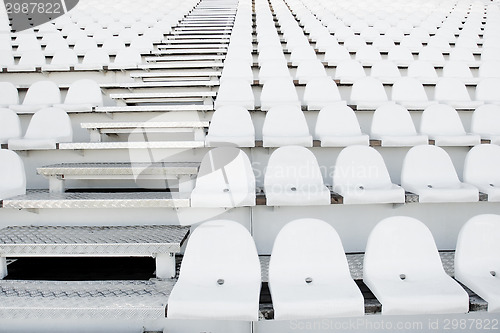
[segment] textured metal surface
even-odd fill
[[[179,111],[213,111],[214,109],[213,105],[191,104],[187,104],[183,105],[150,105],[146,106],[142,105],[138,106],[120,106],[102,107],[98,107],[93,111],[98,112],[110,113],[117,112],[156,112]]]
[[[132,73],[129,75],[133,78],[148,78],[155,77],[153,78],[160,77],[202,77],[206,76],[211,77],[216,77],[221,75],[223,73],[220,71],[185,71],[187,72],[181,71],[175,71],[161,72],[155,71],[157,72],[146,72]]]
[[[175,253],[180,252],[180,248],[189,233],[189,227],[181,226],[23,226],[19,227],[15,226],[0,229],[0,254],[5,256],[28,255],[83,254],[88,254],[93,256],[110,255],[152,256],[158,253]]]
[[[146,98],[144,99],[165,98],[176,98],[183,97],[187,98],[196,97],[212,97],[216,96],[216,92],[212,91],[202,91],[198,92],[188,91],[183,92],[159,93],[122,93],[110,94],[109,98],[116,99],[130,99],[132,98],[137,99]]]
[[[110,122],[88,123],[81,123],[81,127],[85,129],[124,129],[147,128],[192,128],[209,127],[209,121],[172,121],[170,122]]]
[[[354,280],[363,280],[363,267],[364,253],[357,253],[355,254],[346,254],[347,259],[351,275]],[[445,251],[447,252],[439,252],[445,271],[449,276],[454,276],[454,252]],[[263,282],[268,282],[268,272],[270,256],[259,256],[261,265],[261,273]]]
[[[170,149],[174,148],[176,149],[180,149],[203,148],[206,144],[202,141],[162,141],[158,142],[92,142],[70,143],[59,143],[59,149],[64,150],[76,150],[80,149],[87,150],[112,149]]]
[[[26,195],[19,196],[12,198],[3,200],[3,208],[28,209],[57,208],[157,208],[168,207],[173,208],[190,206],[190,201],[187,194],[166,192],[138,192],[124,193],[120,192],[108,193],[85,192],[79,193],[50,193],[46,190],[29,190]]]
[[[37,173],[44,176],[73,175],[146,175],[196,175],[200,166],[200,162],[169,162],[161,163],[157,162],[151,163],[129,163],[125,162],[121,163],[67,163],[44,166],[37,169]]]
[[[90,281],[86,282],[36,281],[0,281],[0,318],[45,318],[74,318],[80,320],[87,318],[99,318],[103,319],[110,318],[133,319],[144,318],[165,318],[165,307],[170,293],[175,282],[172,280],[152,281]]]

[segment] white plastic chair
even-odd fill
[[[274,78],[266,81],[263,86],[260,98],[261,110],[270,110],[272,107],[286,105],[293,105],[300,106],[301,104],[294,84],[292,78]]]
[[[347,48],[341,45],[335,45],[328,47],[326,51],[325,52],[324,61],[328,63],[329,66],[336,66],[342,62],[349,60],[352,60],[351,56]]]
[[[492,144],[500,144],[500,105],[490,104],[486,104],[477,108],[473,113],[471,123],[471,131],[472,133],[480,135],[482,139],[490,140]]]
[[[396,64],[389,60],[383,60],[376,62],[372,65],[371,69],[370,76],[380,80],[383,83],[387,83],[389,84],[394,82],[402,76]]]
[[[261,279],[260,263],[254,241],[247,229],[236,222],[225,220],[217,220],[203,223],[195,229],[190,238],[181,265],[179,278],[170,295],[168,300],[167,319],[195,319],[254,321],[258,320]]]
[[[408,48],[411,52],[418,52],[423,48],[422,41],[418,37],[411,35],[405,35],[400,42],[400,46]]]
[[[442,76],[449,78],[456,78],[460,80],[466,84],[474,84],[478,82],[477,78],[474,77],[468,64],[462,61],[449,60],[443,67],[443,72]]]
[[[343,45],[350,51],[348,52],[356,52],[361,48],[367,45],[364,39],[364,38],[359,35],[354,35],[346,38]]]
[[[430,46],[426,46],[421,49],[418,55],[418,60],[423,61],[429,62],[434,66],[438,67],[442,67],[446,62],[443,55],[442,50],[438,49],[440,48]]]
[[[20,195],[24,195],[26,192],[26,176],[23,162],[19,156],[15,152],[8,150],[0,149],[0,200],[2,200]]]
[[[496,60],[494,61],[483,61],[479,67],[479,73],[478,71],[479,78],[496,78],[500,77],[500,60]]]
[[[262,63],[260,67],[258,76],[260,83],[265,84],[268,80],[279,79],[292,79],[286,61],[267,61]]]
[[[109,54],[105,50],[101,49],[92,49],[86,52],[81,64],[76,65],[74,69],[81,70],[102,70],[104,66],[109,66],[110,60]]]
[[[318,60],[315,52],[313,48],[308,44],[303,47],[297,47],[293,49],[290,56],[290,60],[292,63],[292,65],[297,66],[303,62],[306,61]]]
[[[500,77],[495,78],[484,78],[480,80],[476,87],[476,101],[480,101],[485,103],[500,104],[500,98],[498,90],[500,86]]]
[[[375,46],[371,45],[366,45],[361,47],[356,51],[355,60],[359,61],[363,66],[371,66],[376,63],[382,60],[382,58],[379,51]]]
[[[488,303],[488,312],[500,312],[500,285],[497,274],[500,268],[500,261],[498,255],[500,248],[500,216],[492,214],[482,214],[471,218],[461,229],[458,237],[455,255],[455,261],[454,266],[456,279],[468,287]]]
[[[149,53],[154,50],[154,46],[152,42],[148,39],[142,36],[137,36],[132,39],[130,43],[130,47],[135,49],[139,51],[141,53]]]
[[[14,58],[12,53],[11,49],[7,50],[0,50],[0,68],[9,68],[13,69],[15,64]]]
[[[310,218],[305,218],[292,221],[285,225],[276,236],[269,265],[269,286],[273,302],[274,320],[289,320],[359,316],[364,316],[364,300],[362,295],[351,276],[341,240],[335,229],[324,221]],[[315,260],[310,260],[313,255]]]
[[[216,109],[221,107],[230,105],[233,106],[239,106],[243,107],[248,110],[252,110],[255,109],[255,100],[251,86],[251,85],[248,81],[241,79],[227,79],[220,84],[216,99],[215,100],[215,107]]]
[[[455,46],[450,52],[449,59],[451,61],[455,61],[462,62],[469,66],[473,66],[477,65],[477,63],[473,54],[471,50],[467,48],[463,48]]]
[[[388,52],[388,57],[387,59],[394,62],[395,63],[399,66],[408,66],[413,62],[415,61],[414,57],[411,51],[407,48],[403,46],[399,45],[392,47]]]
[[[473,101],[470,97],[464,83],[460,79],[454,78],[440,78],[435,87],[435,94],[434,99],[437,101],[448,104],[455,108],[460,109],[474,109],[485,103],[479,100]]]
[[[368,239],[366,247],[363,268],[363,280],[382,304],[382,315],[403,315],[467,313],[469,308],[469,298],[467,292],[444,271],[437,248],[430,230],[421,222],[411,217],[399,216],[393,216],[385,219],[378,223],[372,231]]]
[[[65,100],[63,104],[57,104],[53,106],[67,111],[71,111],[75,112],[82,111],[91,111],[95,107],[103,106],[103,95],[101,91],[100,86],[94,80],[88,79],[82,79],[72,83],[68,90]]]
[[[64,110],[57,108],[46,108],[38,111],[33,115],[27,130],[23,138],[17,139],[12,139],[8,140],[8,147],[12,150],[17,150],[56,149],[57,143],[66,142],[72,142],[73,136],[71,121],[68,115]]]
[[[61,96],[59,88],[54,82],[50,81],[37,81],[30,86],[26,94],[22,104],[18,105],[10,105],[9,107],[13,110],[17,112],[35,112],[41,109],[49,107],[55,104],[61,103]]]
[[[251,84],[254,82],[254,77],[252,69],[250,65],[246,61],[237,59],[229,60],[226,59],[223,66],[222,73],[220,79],[221,84],[226,80],[230,80],[237,79],[244,80]]]
[[[306,84],[314,79],[321,78],[328,78],[326,71],[322,63],[317,59],[312,60],[307,60],[301,61],[297,68],[296,72],[295,77],[299,82],[301,84]]]
[[[340,62],[336,67],[335,74],[335,79],[340,80],[341,83],[353,83],[357,80],[366,77],[365,71],[361,63],[355,60],[348,60]]]
[[[381,81],[375,78],[371,77],[364,77],[356,80],[352,86],[351,90],[350,99],[351,104],[356,105],[357,110],[375,109],[388,101],[386,92]]]
[[[244,108],[240,106],[224,106],[216,109],[212,117],[205,141],[206,146],[210,147],[227,146],[250,147],[255,147],[255,129],[249,112]]]
[[[303,101],[306,106],[308,110],[320,110],[325,107],[329,105],[346,105],[345,101],[342,101],[338,88],[335,82],[329,77],[318,77],[310,80],[306,85],[304,90]]]
[[[435,104],[426,108],[422,114],[420,128],[420,133],[428,135],[430,140],[434,140],[436,146],[473,146],[480,143],[480,136],[476,134],[470,134],[466,133],[457,111],[451,106],[444,104]]]
[[[449,202],[477,202],[479,199],[479,190],[474,186],[466,183],[460,182],[452,162],[448,154],[441,148],[437,146],[427,145],[421,145],[410,149],[404,159],[401,174],[401,184],[404,189],[419,195],[419,202],[424,203]]]
[[[6,144],[9,139],[15,138],[19,138],[22,136],[22,132],[20,120],[18,115],[13,111],[9,109],[4,108],[0,108],[0,144]]]
[[[306,148],[298,146],[287,146],[276,149],[269,159],[264,178],[264,189],[266,196],[266,202],[267,206],[297,206],[320,205],[329,205],[331,200],[330,196],[330,192],[324,184],[320,169],[316,158],[312,152]]]
[[[232,207],[255,206],[256,191],[255,188],[255,178],[250,161],[244,152],[234,147],[223,147],[210,150],[202,160],[197,178],[195,187],[191,194],[191,207],[223,207],[227,208]]]
[[[414,146],[428,143],[428,136],[417,133],[411,117],[407,109],[403,106],[392,103],[388,103],[377,108],[373,114],[370,137],[376,140],[380,140],[382,146],[394,146],[398,147],[403,146]]]
[[[429,106],[438,103],[435,101],[429,101],[426,93],[422,84],[418,79],[410,77],[403,77],[394,82],[392,90],[391,100],[409,109],[424,109]]]
[[[9,82],[0,82],[0,107],[4,108],[9,106],[11,105],[15,105],[19,104],[19,96],[18,91],[16,87],[13,83]]]
[[[267,48],[263,48],[260,52],[259,50],[258,58],[258,62],[260,66],[267,62],[271,62],[275,61],[282,62],[286,63],[286,59],[283,53],[283,50],[280,44],[276,44],[275,46],[271,46]]]
[[[488,201],[495,202],[500,202],[500,178],[497,170],[498,162],[500,162],[500,146],[493,144],[482,144],[474,147],[469,151],[465,159],[463,175],[464,182],[474,185],[482,192],[488,194]]]
[[[323,107],[318,115],[315,127],[315,138],[321,141],[321,147],[343,147],[351,145],[369,145],[369,139],[368,135],[362,133],[360,127],[359,123],[353,110],[348,105],[331,105]]]
[[[418,79],[423,85],[424,83],[431,84],[435,84],[438,80],[438,76],[435,68],[430,62],[417,60],[408,65],[407,77],[412,77]]]
[[[17,65],[7,66],[8,71],[13,71],[26,72],[24,71],[32,72],[39,68],[43,67],[46,63],[46,59],[44,53],[41,51],[31,51],[22,54]]]
[[[373,41],[372,45],[376,47],[380,52],[387,52],[395,46],[394,40],[390,37],[386,35],[378,35]]]
[[[333,190],[343,196],[343,204],[371,204],[394,203],[405,203],[405,191],[399,186],[392,183],[384,161],[381,155],[374,148],[360,145],[353,145],[345,148],[341,151],[336,160],[333,178]],[[359,172],[359,170],[367,170],[363,172]]]
[[[91,37],[89,37],[85,36],[85,37],[78,38],[75,42],[75,44],[73,50],[79,55],[84,55],[89,51],[98,49],[96,41]]]
[[[300,107],[288,104],[284,104],[270,108],[266,115],[266,117],[262,128],[263,142],[263,147],[279,147],[287,145],[298,145],[306,147],[312,147],[312,137],[310,134],[305,117]]]
[[[71,67],[75,67],[78,63],[78,58],[76,53],[71,49],[66,49],[62,50],[59,50],[55,52],[51,62],[52,63],[42,66],[42,71],[69,71]]]
[[[142,60],[140,52],[132,47],[121,49],[117,51],[116,56],[113,62],[109,64],[108,69],[132,69],[137,68],[141,63],[142,65]]]

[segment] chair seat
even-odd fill
[[[465,290],[443,271],[442,275],[438,276],[430,276],[425,279],[420,279],[412,280],[411,276],[406,278],[405,280],[383,279],[376,281],[372,279],[373,284],[370,288],[382,304],[382,314],[389,315],[439,314],[450,313],[467,313],[469,309],[469,297]]]
[[[10,139],[8,142],[9,149],[14,150],[39,150],[52,149],[56,149],[56,139]]]
[[[200,190],[195,188],[191,194],[191,207],[232,207],[255,206],[256,197],[255,193],[249,193],[246,191],[230,191],[226,192],[218,191],[208,191]]]
[[[206,139],[206,146],[211,147],[231,146],[244,147],[255,147],[255,138],[252,136],[219,136],[207,134]]]
[[[414,188],[406,187],[405,189],[418,195],[420,203],[427,203],[450,202],[479,202],[479,192],[477,188],[469,184],[461,183],[457,186],[452,188],[435,188],[437,187],[429,188]]]
[[[312,136],[263,136],[263,147],[280,147],[290,145],[296,145],[306,147],[312,147],[313,143]]]
[[[324,98],[316,98],[305,101],[308,110],[320,110],[324,107],[326,106],[341,107],[346,105],[346,101],[339,101],[334,98],[329,98],[328,96],[324,96]]]
[[[55,104],[54,107],[63,109],[64,110],[68,112],[88,111],[90,111],[93,109],[93,105],[91,104]]]
[[[327,284],[314,284],[314,281],[310,284],[303,283],[299,285],[292,284],[286,285],[280,284],[272,286],[272,290],[274,314],[274,320],[290,320],[322,318],[364,316],[364,300],[359,290],[354,281],[349,276],[344,280],[331,281]]]
[[[344,204],[374,204],[397,203],[405,203],[405,193],[404,189],[399,186],[395,184],[391,184],[391,187],[383,188],[369,188],[361,189],[358,187],[353,188],[345,189],[338,188],[334,186],[333,190],[342,195]]]
[[[479,191],[488,195],[488,201],[493,202],[499,202],[500,200],[500,184],[473,184],[478,187]]]
[[[500,283],[497,277],[490,276],[463,276],[460,281],[475,292],[475,293],[488,302],[488,312],[500,312]]]
[[[29,113],[33,113],[41,109],[47,108],[51,106],[51,105],[42,104],[32,105],[25,105],[22,104],[18,105],[11,105],[8,107],[12,110],[16,112]]]
[[[219,286],[215,280],[213,286],[184,284],[178,281],[170,296],[168,302],[168,310],[167,317],[170,319],[215,319],[253,321],[258,320],[258,295],[251,289],[237,283],[238,282],[231,283],[227,280],[223,286]]]
[[[360,101],[353,100],[352,99],[351,104],[356,105],[356,109],[359,110],[374,110],[381,106],[382,105],[387,103],[387,100],[376,100],[370,101],[366,100]]]
[[[475,109],[480,106],[484,104],[484,102],[482,101],[469,101],[449,100],[443,100],[439,102],[441,102],[449,105],[456,109]]]
[[[346,136],[323,136],[319,137],[322,147],[345,147],[351,145],[369,145],[369,136],[365,134],[360,135]]]
[[[280,188],[280,190],[276,192],[272,192],[266,191],[266,202],[267,206],[292,206],[325,205],[329,205],[331,201],[330,191],[324,185],[323,187],[313,191],[307,191],[298,189],[294,191],[290,189],[284,189]]]
[[[373,136],[372,134],[372,139],[381,140],[381,145],[387,147],[401,147],[414,146],[424,144],[428,144],[428,135],[407,135],[403,136],[389,135]]]
[[[435,145],[440,146],[474,146],[480,143],[481,139],[479,135],[471,134],[464,135],[441,135],[429,136],[429,139],[435,141]]]
[[[438,103],[435,101],[411,101],[399,100],[394,102],[401,105],[410,110],[422,110],[429,106]]]

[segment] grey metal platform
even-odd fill
[[[100,113],[128,112],[159,112],[182,111],[214,111],[214,105],[198,104],[185,104],[181,105],[175,104],[170,105],[146,105],[130,106],[126,105],[120,106],[98,107],[93,112]]]
[[[108,96],[112,99],[121,100],[128,104],[141,103],[162,103],[188,101],[202,102],[205,104],[209,104],[213,103],[213,99],[216,95],[216,91],[185,91],[183,92],[145,93],[113,93]]]
[[[132,163],[128,162],[116,163],[67,163],[44,166],[37,169],[37,173],[49,179],[49,188],[51,193],[63,193],[65,189],[64,181],[70,179],[131,179],[135,180],[154,179],[176,179],[178,183],[179,192],[191,193],[193,186],[194,178],[198,173],[200,162],[180,162]]]
[[[0,229],[0,278],[7,276],[6,257],[45,257],[60,256],[74,257],[78,256],[97,257],[151,257],[156,258],[156,273],[158,278],[172,278],[176,276],[175,261],[175,254],[180,252],[182,246],[189,234],[190,227],[182,226],[152,226],[143,225],[139,226],[13,226]]]
[[[87,319],[119,319],[123,320],[140,318],[145,319],[157,319],[165,317],[165,310],[169,295],[175,283],[173,280],[152,280],[148,281],[86,281],[82,282],[52,281],[0,281],[0,319],[30,319],[78,319],[79,321]]]
[[[202,141],[155,141],[157,142],[149,141],[145,141],[143,142],[91,142],[69,143],[62,143],[58,144],[58,149],[63,150],[94,150],[117,149],[186,149],[201,148],[205,147],[205,143]]]
[[[89,209],[106,208],[110,209],[129,208],[172,208],[189,207],[190,203],[189,194],[172,192],[115,192],[111,193],[101,192],[58,193],[51,193],[47,190],[28,190],[26,194],[3,200],[2,204],[3,208],[20,209],[58,209],[62,208],[69,209]]]

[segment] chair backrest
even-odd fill
[[[91,104],[94,106],[103,106],[103,96],[99,84],[93,80],[89,79],[82,79],[72,83],[69,89],[65,99],[65,104]]]
[[[38,111],[34,114],[30,122],[24,137],[26,139],[54,139],[58,142],[71,142],[73,137],[71,121],[68,115],[64,110],[57,108],[46,108]]]
[[[113,36],[104,40],[102,47],[102,49],[107,51],[109,53],[116,53],[120,50],[125,48],[125,44],[123,40],[119,37],[117,37]]]
[[[55,52],[51,62],[51,65],[58,65],[73,66],[77,64],[78,64],[78,57],[74,50],[70,49],[62,49]]]
[[[459,61],[469,63],[474,63],[475,59],[473,54],[470,49],[466,48],[460,47],[455,46],[450,52],[449,59],[451,61]]]
[[[325,61],[326,61],[331,64],[336,65],[342,62],[347,60],[351,60],[351,57],[346,47],[342,45],[335,45],[328,47],[328,48],[325,52]]]
[[[318,190],[324,188],[324,183],[320,168],[315,156],[310,150],[304,147],[296,146],[287,146],[276,149],[270,157],[266,169],[264,179],[264,188],[266,192],[270,192],[277,193],[284,192],[291,187],[295,187],[299,191]]]
[[[64,39],[52,39],[54,40],[50,40],[46,46],[44,51],[47,52],[53,52],[61,50],[67,50],[69,49],[68,42]]]
[[[373,101],[380,102],[387,101],[387,95],[385,90],[381,81],[375,78],[371,77],[364,77],[356,80],[352,86],[350,98],[352,102],[361,101]]]
[[[8,106],[9,105],[18,104],[19,102],[19,98],[18,91],[16,87],[13,83],[9,82],[0,82],[0,104]]]
[[[393,103],[387,103],[377,108],[373,115],[371,127],[371,134],[375,136],[388,135],[395,135],[399,136],[412,135],[417,135],[415,127],[410,114],[407,109],[400,105]]]
[[[386,187],[390,188],[392,184],[391,180],[384,161],[381,155],[373,147],[358,145],[352,145],[343,149],[338,156],[335,164],[335,168],[333,176],[333,189],[344,189],[344,191],[361,187],[365,189]]]
[[[319,77],[310,79],[307,83],[304,92],[303,99],[306,104],[308,101],[321,100],[327,100],[332,102],[341,100],[341,96],[335,81],[329,77]]]
[[[500,173],[498,173],[498,166],[500,162],[500,146],[492,144],[482,144],[474,147],[467,153],[464,164],[463,177],[464,182],[479,186],[483,186],[487,187],[490,186],[493,188],[500,186]]]
[[[310,135],[308,126],[303,112],[300,107],[292,105],[285,105],[275,106],[269,109],[266,115],[262,129],[263,136],[280,136],[285,137],[302,136],[306,136]]]
[[[261,102],[261,108],[266,110],[277,105],[290,104],[295,104],[300,105],[300,103],[296,89],[292,79],[290,78],[276,78],[267,80],[263,86],[260,98]]]
[[[387,280],[400,281],[401,279],[400,275],[403,274],[410,280],[431,278],[437,275],[445,274],[434,239],[428,227],[417,219],[411,217],[401,216],[394,216],[385,219],[378,223],[371,232],[368,238],[365,253],[363,269],[364,280],[369,280],[372,278],[382,278]]]
[[[284,78],[291,78],[289,70],[287,66],[286,61],[281,61],[278,60],[274,61],[267,61],[263,63],[260,67],[259,74],[259,81],[265,84],[268,80]]]
[[[443,67],[443,77],[463,79],[469,79],[473,78],[473,75],[468,64],[462,61],[459,61],[451,60],[446,62],[446,63]]]
[[[134,66],[140,65],[142,62],[141,54],[137,49],[130,47],[126,48],[125,48],[118,50],[116,56],[114,60],[113,65]]]
[[[28,105],[51,104],[56,104],[61,103],[61,96],[59,88],[55,82],[49,81],[37,81],[30,86],[23,101],[23,105]]]
[[[437,72],[436,72],[435,68],[431,62],[425,61],[417,60],[409,64],[407,73],[408,77],[421,78],[426,78],[433,79],[437,80],[438,78]]]
[[[444,104],[435,104],[427,107],[422,114],[420,126],[420,131],[422,134],[433,135],[465,135],[466,133],[460,118],[456,110],[451,106]]]
[[[471,123],[471,132],[476,134],[495,135],[500,135],[500,130],[499,126],[500,122],[500,105],[490,104],[485,104],[478,107],[473,113]]]
[[[255,138],[255,129],[249,112],[243,106],[222,106],[224,107],[217,108],[212,117],[209,129],[207,134],[219,137],[225,137],[223,136],[231,137],[250,136]]]
[[[180,270],[179,281],[205,286],[212,286],[217,283],[217,279],[224,279],[224,284],[246,284],[251,283],[260,286],[261,280],[260,264],[254,240],[246,228],[237,222],[226,220],[213,220],[199,225],[191,235],[186,248]]]
[[[44,53],[41,51],[28,51],[30,52],[23,53],[20,58],[18,65],[21,66],[25,66],[40,67],[46,64],[46,59]]]
[[[378,79],[389,78],[397,78],[401,77],[401,74],[396,64],[393,62],[389,60],[382,60],[374,63],[372,67],[371,66],[371,71],[370,76],[374,77]]]
[[[2,68],[6,68],[10,66],[13,66],[15,62],[14,63],[14,58],[11,50],[0,50],[0,67]]]
[[[13,111],[9,109],[0,108],[0,143],[3,144],[7,143],[9,139],[14,138],[19,138],[22,136],[22,132],[20,120],[18,115]],[[1,86],[0,89],[1,92]]]
[[[421,49],[418,55],[418,59],[421,61],[427,61],[435,64],[438,63],[444,63],[445,61],[442,51],[439,48],[430,46],[426,46]]]
[[[207,190],[211,192],[223,192],[230,191],[236,204],[239,200],[243,200],[248,196],[245,194],[255,194],[255,178],[249,158],[244,152],[237,148],[231,147],[219,147],[211,150],[203,157],[197,178],[195,188],[201,190]]]
[[[152,42],[148,39],[143,37],[144,36],[137,36],[133,38],[132,39],[130,45],[131,48],[134,48],[141,51],[142,52],[148,52],[153,50],[154,46]]]
[[[336,68],[335,74],[335,78],[341,80],[346,77],[351,78],[354,80],[365,77],[366,74],[361,63],[355,60],[347,60],[345,61],[339,62]]]
[[[312,79],[318,77],[327,77],[326,71],[322,63],[317,59],[313,60],[305,60],[300,63],[297,68],[296,74],[295,76],[299,81],[307,83]]]
[[[246,61],[238,59],[229,59],[231,60],[225,59],[224,65],[220,79],[221,84],[226,80],[239,79],[243,79],[247,81],[252,84],[254,80],[253,72],[251,67]]]
[[[457,78],[448,78],[442,77],[437,83],[435,87],[435,94],[434,99],[438,101],[470,101],[471,99],[463,81]]]
[[[24,165],[20,157],[13,151],[4,149],[0,149],[0,193],[9,193],[8,197],[17,195],[21,195],[26,193],[26,176],[25,172]],[[6,199],[7,197],[0,197],[0,200]]]
[[[375,46],[371,45],[367,45],[360,47],[356,52],[355,59],[361,62],[362,63],[374,63],[378,61],[381,61],[382,59],[381,55],[379,51]]]
[[[444,149],[440,147],[431,145],[422,145],[411,148],[406,155],[403,162],[401,174],[401,185],[403,188],[407,187],[414,187],[418,188],[430,186],[435,187],[458,187],[460,182],[451,159]]]
[[[500,77],[495,78],[484,78],[477,84],[476,89],[476,100],[494,103],[500,101],[500,97],[499,94],[498,89],[500,85]]]
[[[399,45],[397,45],[390,49],[388,53],[388,57],[387,59],[392,61],[399,65],[407,65],[411,64],[414,60],[414,57],[410,50],[406,47]]]
[[[333,105],[322,108],[318,115],[318,116],[315,128],[315,134],[317,138],[321,138],[323,136],[329,136],[333,135],[338,136],[356,136],[362,134],[358,120],[353,110],[348,106]]]
[[[240,106],[250,109],[254,109],[254,97],[251,85],[247,80],[235,78],[231,79],[225,80],[220,84],[215,103],[216,108],[229,105],[233,105]]]
[[[487,276],[491,279],[491,272],[499,273],[500,267],[500,258],[497,253],[500,253],[500,216],[495,214],[482,214],[473,217],[466,222],[459,232],[456,248],[455,257],[455,274],[459,280],[461,276],[466,274],[481,277]]]
[[[395,81],[392,88],[392,94],[391,99],[396,102],[411,101],[428,101],[428,97],[422,84],[418,79],[411,77],[402,77]]]
[[[493,61],[483,61],[479,67],[479,73],[478,73],[480,78],[496,77],[500,77],[500,60],[495,60]]]
[[[78,53],[81,54],[86,54],[87,52],[88,51],[97,49],[97,42],[91,37],[82,37],[77,40],[76,41],[73,50]]]
[[[86,52],[82,61],[82,64],[88,65],[105,66],[109,65],[110,64],[110,60],[109,55],[107,51],[102,49],[91,49]]]
[[[379,51],[383,52],[387,52],[392,48],[395,46],[394,40],[390,37],[386,35],[379,35],[373,40],[373,44],[372,45],[376,47]]]
[[[312,278],[315,284],[329,284],[338,277],[346,278],[350,278],[349,268],[341,240],[335,229],[324,221],[312,218],[304,218],[292,221],[285,225],[276,236],[269,265],[269,282],[271,289],[274,283],[286,283],[303,284],[306,278]]]

